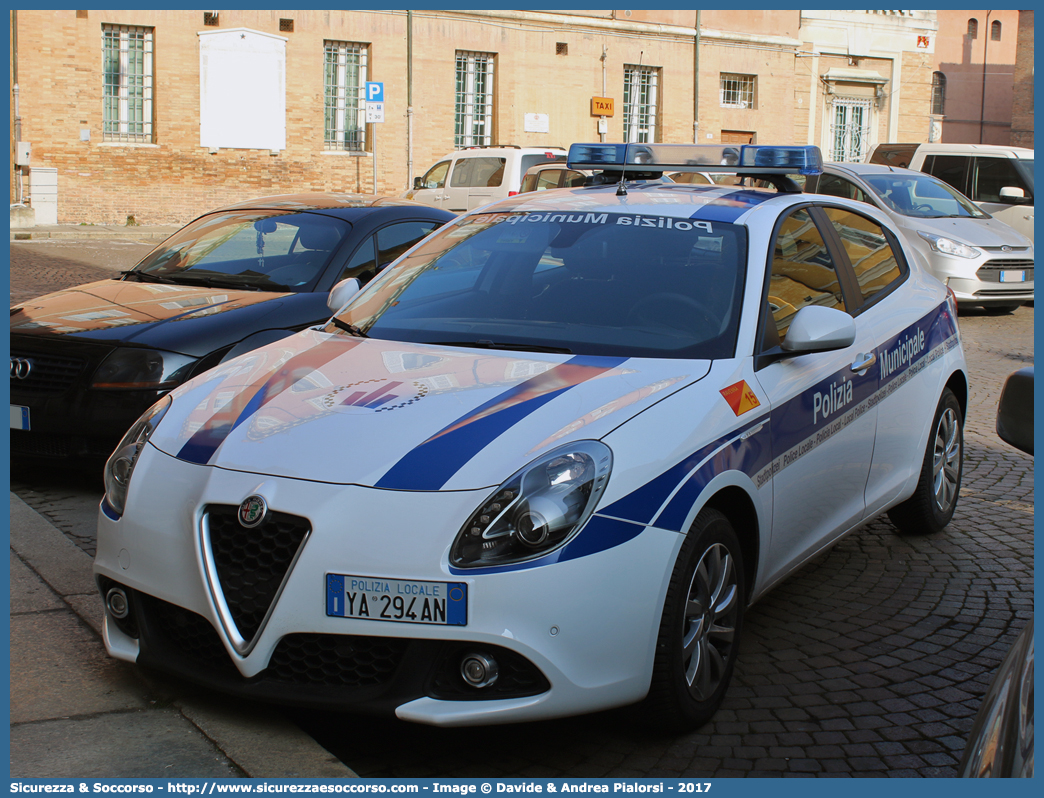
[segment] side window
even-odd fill
[[[473,184],[471,180],[472,166],[475,159],[467,158],[459,158],[454,162],[450,178],[449,183],[452,188],[467,187]]]
[[[884,230],[876,221],[844,209],[825,207],[824,211],[836,230],[855,273],[864,301],[869,302],[876,295],[884,291],[900,280],[905,273],[905,269],[896,255]]]
[[[864,192],[852,182],[840,177],[828,174],[823,174],[820,180],[817,193],[860,201],[866,203],[870,202]]]
[[[968,194],[967,185],[967,176],[971,160],[969,156],[937,155],[930,162],[926,160],[923,171],[933,175],[956,188],[960,192]],[[976,199],[973,195],[970,199]]]
[[[978,157],[976,161],[976,169],[973,193],[971,199],[984,202],[1001,202],[1000,190],[1005,187],[1015,187],[1022,188],[1028,198],[1032,193],[1025,184],[1016,170],[1012,161],[1007,158],[988,158]]]
[[[583,186],[586,180],[586,176],[583,173],[569,170],[565,174],[565,179],[561,187],[570,187]]]
[[[337,282],[353,277],[359,278],[360,282],[365,285],[376,274],[375,245],[372,235],[362,244],[358,248],[344,269]]]
[[[783,221],[774,244],[772,266],[768,295],[769,308],[777,328],[780,341],[784,339],[793,317],[800,309],[808,305],[820,305],[844,310],[845,306],[836,270],[821,234],[806,209],[799,209]]]
[[[439,226],[439,223],[427,221],[426,222],[415,221],[394,224],[379,230],[377,234],[378,264],[378,270],[395,260]]]
[[[473,163],[471,185],[482,187],[497,187],[502,184],[504,176],[505,158],[475,158]]]
[[[423,178],[423,188],[429,189],[442,188],[444,187],[447,174],[450,165],[450,161],[443,161],[430,168]]]
[[[538,191],[558,188],[559,182],[563,171],[559,169],[547,169],[540,172],[538,178],[536,188]]]

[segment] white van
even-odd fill
[[[519,193],[523,176],[530,167],[546,162],[565,162],[567,153],[564,149],[557,147],[481,146],[459,150],[444,156],[422,176],[414,179],[414,187],[401,196],[432,206],[458,213],[462,213],[492,202]]]
[[[975,202],[981,209],[1033,240],[1034,203],[1033,149],[992,145],[927,143],[922,144],[878,144],[871,153],[867,162],[909,168],[928,173],[948,183]]]

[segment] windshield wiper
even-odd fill
[[[135,277],[138,281],[147,282],[152,282],[166,284],[175,284],[174,281],[166,277],[132,269],[133,270],[125,270],[120,272],[121,276],[128,277]]]
[[[261,291],[261,287],[243,282],[234,280],[203,276],[179,275],[176,283],[186,285],[200,285],[205,287],[220,288],[235,290]]]
[[[370,337],[366,333],[356,326],[341,320],[335,316],[331,320],[338,328],[344,330],[355,337],[368,338]]]
[[[448,341],[434,342],[435,345],[479,348],[512,351],[523,351],[562,354],[572,354],[572,349],[542,345],[534,345],[517,343],[500,343],[484,339],[473,341]]]

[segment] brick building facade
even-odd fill
[[[11,11],[12,115],[11,141],[31,144],[30,165],[15,168],[10,201],[30,200],[32,171],[56,170],[58,222],[121,223],[130,215],[141,223],[181,223],[210,207],[268,194],[311,191],[400,193],[442,155],[467,142],[562,147],[599,138],[599,118],[591,114],[592,97],[613,98],[614,114],[605,120],[607,141],[640,140],[710,143],[740,141],[818,144],[828,157],[864,152],[876,141],[924,140],[930,95],[936,12],[666,11],[306,11],[290,10],[172,11]],[[384,83],[384,122],[362,125],[361,87],[366,80]]]
[[[1034,10],[1023,10],[1019,12],[1018,33],[1013,80],[1014,81],[1010,145],[1015,146],[1034,148]]]

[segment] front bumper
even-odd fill
[[[1034,262],[1032,252],[1027,257],[1014,258],[985,255],[978,259],[970,259],[965,261],[938,253],[931,253],[930,262],[933,271],[954,293],[959,304],[986,307],[1034,301]],[[1019,281],[1005,281],[1005,277],[1021,275],[1026,279]]]
[[[490,491],[412,493],[316,483],[228,471],[179,461],[148,445],[136,468],[123,518],[100,512],[95,574],[104,593],[114,582],[129,589],[133,609],[132,624],[106,617],[105,642],[111,655],[178,674],[227,692],[288,704],[395,714],[404,719],[437,725],[484,724],[550,718],[589,712],[639,701],[647,691],[666,584],[683,536],[651,527],[627,542],[591,555],[549,565],[473,575],[449,570],[446,557],[459,526]],[[254,492],[265,497],[271,511],[307,519],[310,530],[266,618],[247,646],[236,645],[236,634],[219,605],[227,600],[221,580],[208,576],[203,508],[219,504],[235,506]],[[438,626],[326,616],[324,579],[327,572],[424,581],[462,581],[468,584],[468,617],[466,626]],[[459,677],[460,657],[476,650],[493,655],[508,675],[497,690],[470,688]]]
[[[89,388],[91,378],[99,365],[112,350],[113,346],[62,341],[60,347],[44,339],[12,337],[11,356],[33,360],[34,367],[26,380],[11,378],[10,405],[28,408],[30,430],[12,429],[10,439],[12,457],[53,462],[69,459],[106,459],[134,421],[166,392],[157,390],[129,391],[98,390]]]

